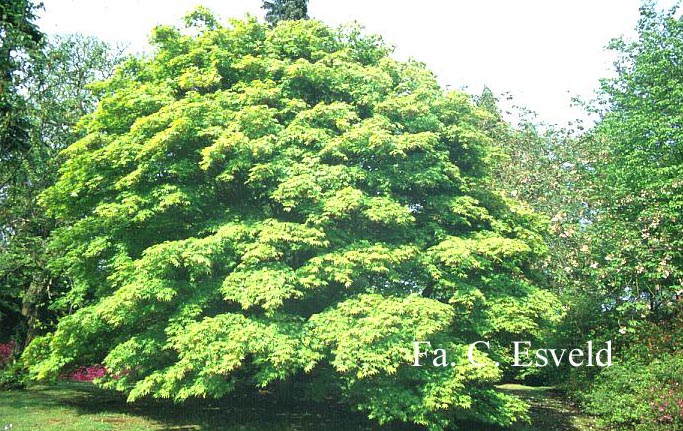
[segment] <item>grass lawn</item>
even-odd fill
[[[260,399],[195,400],[178,407],[172,403],[147,401],[132,405],[125,403],[124,398],[116,394],[100,390],[86,383],[61,383],[54,386],[36,386],[26,390],[0,391],[0,431],[8,424],[13,424],[12,431],[136,431],[141,430],[186,431],[194,430],[209,431],[342,431],[382,430],[403,431],[420,429],[414,427],[402,426],[380,427],[364,418],[362,414],[350,412],[342,406],[334,404],[315,404],[299,403],[292,405],[279,404],[267,397]],[[580,431],[595,430],[592,424],[550,388],[532,388],[516,385],[504,385],[501,389],[517,394],[531,403],[534,425],[518,427],[511,431]],[[470,431],[490,431],[484,429]]]

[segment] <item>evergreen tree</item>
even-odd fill
[[[43,40],[43,35],[34,23],[36,6],[29,0],[0,1],[0,170],[10,169],[7,163],[19,161],[30,146],[30,119],[27,110],[26,101],[20,92],[26,78],[31,73],[30,69],[36,56],[40,56],[40,47]]]
[[[271,25],[275,25],[279,22],[285,20],[299,20],[308,19],[307,11],[308,5],[307,7],[308,0],[274,0],[272,1],[263,1],[262,8],[266,10],[265,20]]]

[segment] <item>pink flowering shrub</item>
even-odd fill
[[[9,362],[13,352],[17,344],[13,342],[8,343],[0,343],[0,367],[5,367]]]
[[[7,343],[0,343],[0,389],[11,388],[19,388],[24,386],[25,382],[23,370],[20,362],[14,360],[17,353],[17,345],[14,341]]]
[[[677,381],[674,384],[664,389],[660,387],[652,387],[651,391],[653,395],[653,400],[649,403],[654,420],[658,424],[667,426],[667,429],[683,429],[683,394]]]
[[[615,430],[658,431],[683,431],[683,358],[683,352],[675,352],[650,361],[640,363],[625,361],[603,370],[597,378],[590,392],[585,395],[585,406],[588,412],[596,415],[601,424]]]
[[[106,373],[106,368],[100,365],[95,365],[87,367],[81,367],[70,373],[63,376],[68,380],[83,382],[91,382],[95,379],[103,377]]]

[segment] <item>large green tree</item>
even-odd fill
[[[421,63],[394,61],[378,37],[365,36],[356,28],[333,30],[317,21],[283,21],[272,30],[254,20],[234,21],[224,28],[205,18],[191,37],[178,28],[164,26],[154,29],[155,56],[131,61],[100,87],[103,97],[96,111],[81,121],[87,135],[65,150],[59,181],[42,195],[43,204],[61,225],[52,234],[51,248],[59,253],[49,267],[69,275],[71,289],[59,300],[74,311],[60,321],[55,332],[35,340],[25,355],[36,378],[48,378],[79,364],[103,362],[109,371],[100,384],[128,393],[130,401],[146,396],[182,399],[198,396],[221,396],[238,388],[270,387],[281,381],[295,381],[343,399],[382,422],[399,420],[441,429],[462,418],[506,425],[525,415],[522,403],[494,389],[502,373],[493,362],[507,359],[494,351],[475,354],[484,367],[475,367],[467,361],[467,343],[483,339],[533,339],[558,316],[556,298],[538,286],[529,265],[546,251],[539,230],[546,226],[541,217],[488,188],[488,161],[492,138],[480,126],[489,116],[461,92],[444,92]],[[413,366],[413,341],[426,341],[449,351],[449,367]]]

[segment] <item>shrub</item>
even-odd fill
[[[68,380],[83,382],[92,382],[96,379],[101,378],[105,376],[107,371],[103,366],[99,365],[94,365],[86,367],[81,367],[72,372],[63,376]]]
[[[16,346],[16,343],[12,342],[7,343],[0,343],[0,368],[7,366],[10,362],[12,356]]]
[[[20,362],[16,360],[17,343],[13,342],[8,343],[0,343],[0,389],[9,388],[16,388],[25,386],[26,371]]]
[[[634,359],[604,370],[595,381],[590,390],[584,395],[588,412],[598,415],[602,424],[621,430],[652,431],[670,431],[683,429],[683,375],[681,371],[683,364],[683,357],[678,353],[666,355],[649,363],[637,363]]]

